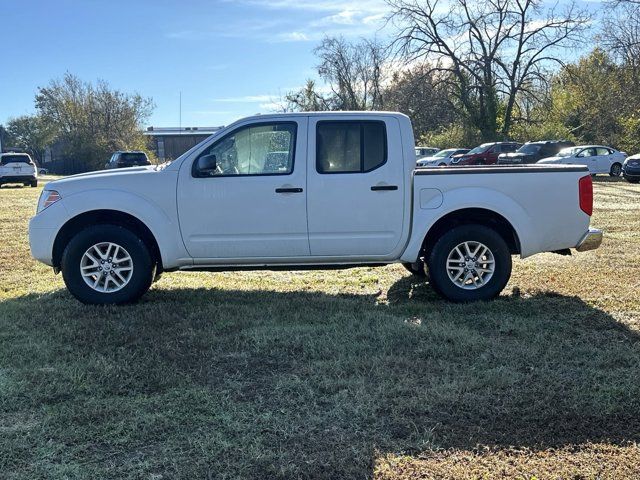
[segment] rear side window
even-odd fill
[[[385,124],[381,121],[324,121],[317,124],[316,135],[317,142],[316,147],[316,167],[318,172],[323,174],[332,173],[364,173],[377,169],[387,161],[387,141]]]
[[[612,152],[607,148],[601,147],[599,147],[596,149],[597,155],[610,155]]]
[[[25,155],[3,155],[1,158],[1,164],[4,165],[11,163],[27,163],[27,164],[31,163],[31,160],[29,156]]]

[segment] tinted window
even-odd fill
[[[5,165],[9,163],[31,163],[31,158],[27,155],[3,155],[1,158],[1,164]]]
[[[387,158],[386,129],[383,122],[363,121],[346,121],[336,122],[326,121],[317,123],[316,165],[318,173],[348,173],[367,172],[375,169],[384,164]]]
[[[543,147],[539,144],[525,144],[517,150],[519,153],[532,154],[536,154]]]
[[[280,122],[274,123],[253,125],[242,127],[220,139],[199,156],[216,155],[216,171],[195,176],[269,175],[283,175],[290,174],[293,170],[296,129],[296,122]]]
[[[502,147],[501,151],[504,152],[515,152],[518,146],[515,144],[504,144],[500,146]]]
[[[483,153],[489,149],[493,144],[483,144],[474,148],[467,153],[471,154],[474,154]]]
[[[142,153],[123,153],[121,154],[120,155],[120,161],[124,162],[125,163],[146,163],[147,159],[146,154]]]

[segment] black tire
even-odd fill
[[[89,227],[79,232],[69,241],[62,255],[61,268],[64,281],[69,291],[80,301],[86,304],[121,304],[135,302],[149,289],[154,276],[155,266],[148,249],[142,239],[128,229],[117,225],[104,224]],[[128,282],[120,290],[109,293],[100,292],[90,287],[85,281],[80,272],[81,260],[87,250],[93,246],[103,242],[112,242],[125,249],[131,258],[133,268]]]
[[[469,224],[453,228],[439,238],[427,256],[427,262],[431,284],[436,292],[448,300],[455,302],[468,302],[484,300],[489,300],[496,297],[504,289],[511,275],[512,261],[508,246],[503,238],[494,230],[483,225]],[[449,277],[447,266],[447,261],[450,253],[458,246],[466,241],[479,242],[489,248],[495,262],[493,274],[484,285],[474,289],[467,290],[456,284]]]
[[[426,267],[422,259],[418,259],[418,261],[411,263],[402,263],[403,267],[412,274],[418,277],[423,278],[427,277]]]
[[[622,171],[622,165],[619,163],[614,163],[611,167],[609,174],[610,176],[614,177],[618,177],[621,175]]]
[[[38,182],[39,181],[35,180],[31,182],[30,185],[32,187],[36,187],[38,186]]]
[[[447,164],[443,162],[442,162],[437,165],[439,166],[447,166]]]

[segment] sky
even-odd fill
[[[318,0],[114,0],[100,1],[86,0],[0,0],[0,31],[4,40],[0,43],[0,123],[6,123],[8,118],[35,112],[34,99],[37,88],[69,72],[89,81],[104,79],[114,88],[127,92],[136,92],[154,99],[156,107],[148,124],[158,127],[179,126],[180,97],[182,91],[182,126],[221,126],[243,116],[272,111],[276,102],[287,93],[302,86],[307,78],[316,77],[313,48],[325,34],[357,38],[379,34],[386,8],[384,1]]]
[[[38,87],[69,72],[87,81],[106,80],[113,88],[128,92],[137,92],[154,100],[156,107],[146,126],[165,127],[178,126],[180,117],[180,91],[182,96],[182,126],[220,126],[244,116],[273,111],[277,102],[287,93],[303,86],[306,78],[317,78],[313,49],[324,35],[341,35],[348,39],[363,37],[387,39],[394,32],[384,23],[388,8],[383,0],[93,0],[0,0],[0,124],[18,115],[34,113],[34,97]]]

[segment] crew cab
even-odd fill
[[[38,175],[36,165],[28,154],[24,153],[4,153],[0,155],[0,186],[4,184],[22,184],[25,186],[37,187]]]
[[[589,228],[592,205],[592,181],[585,166],[467,167],[417,168],[411,122],[404,114],[385,112],[325,112],[263,115],[242,119],[219,131],[171,163],[81,174],[47,183],[28,229],[32,256],[61,272],[69,291],[82,302],[96,304],[132,302],[142,296],[162,271],[203,270],[346,268],[400,263],[417,275],[428,273],[432,287],[445,298],[458,302],[491,299],[501,292],[510,277],[513,255],[528,257],[539,252],[596,249],[600,244],[603,232]]]

